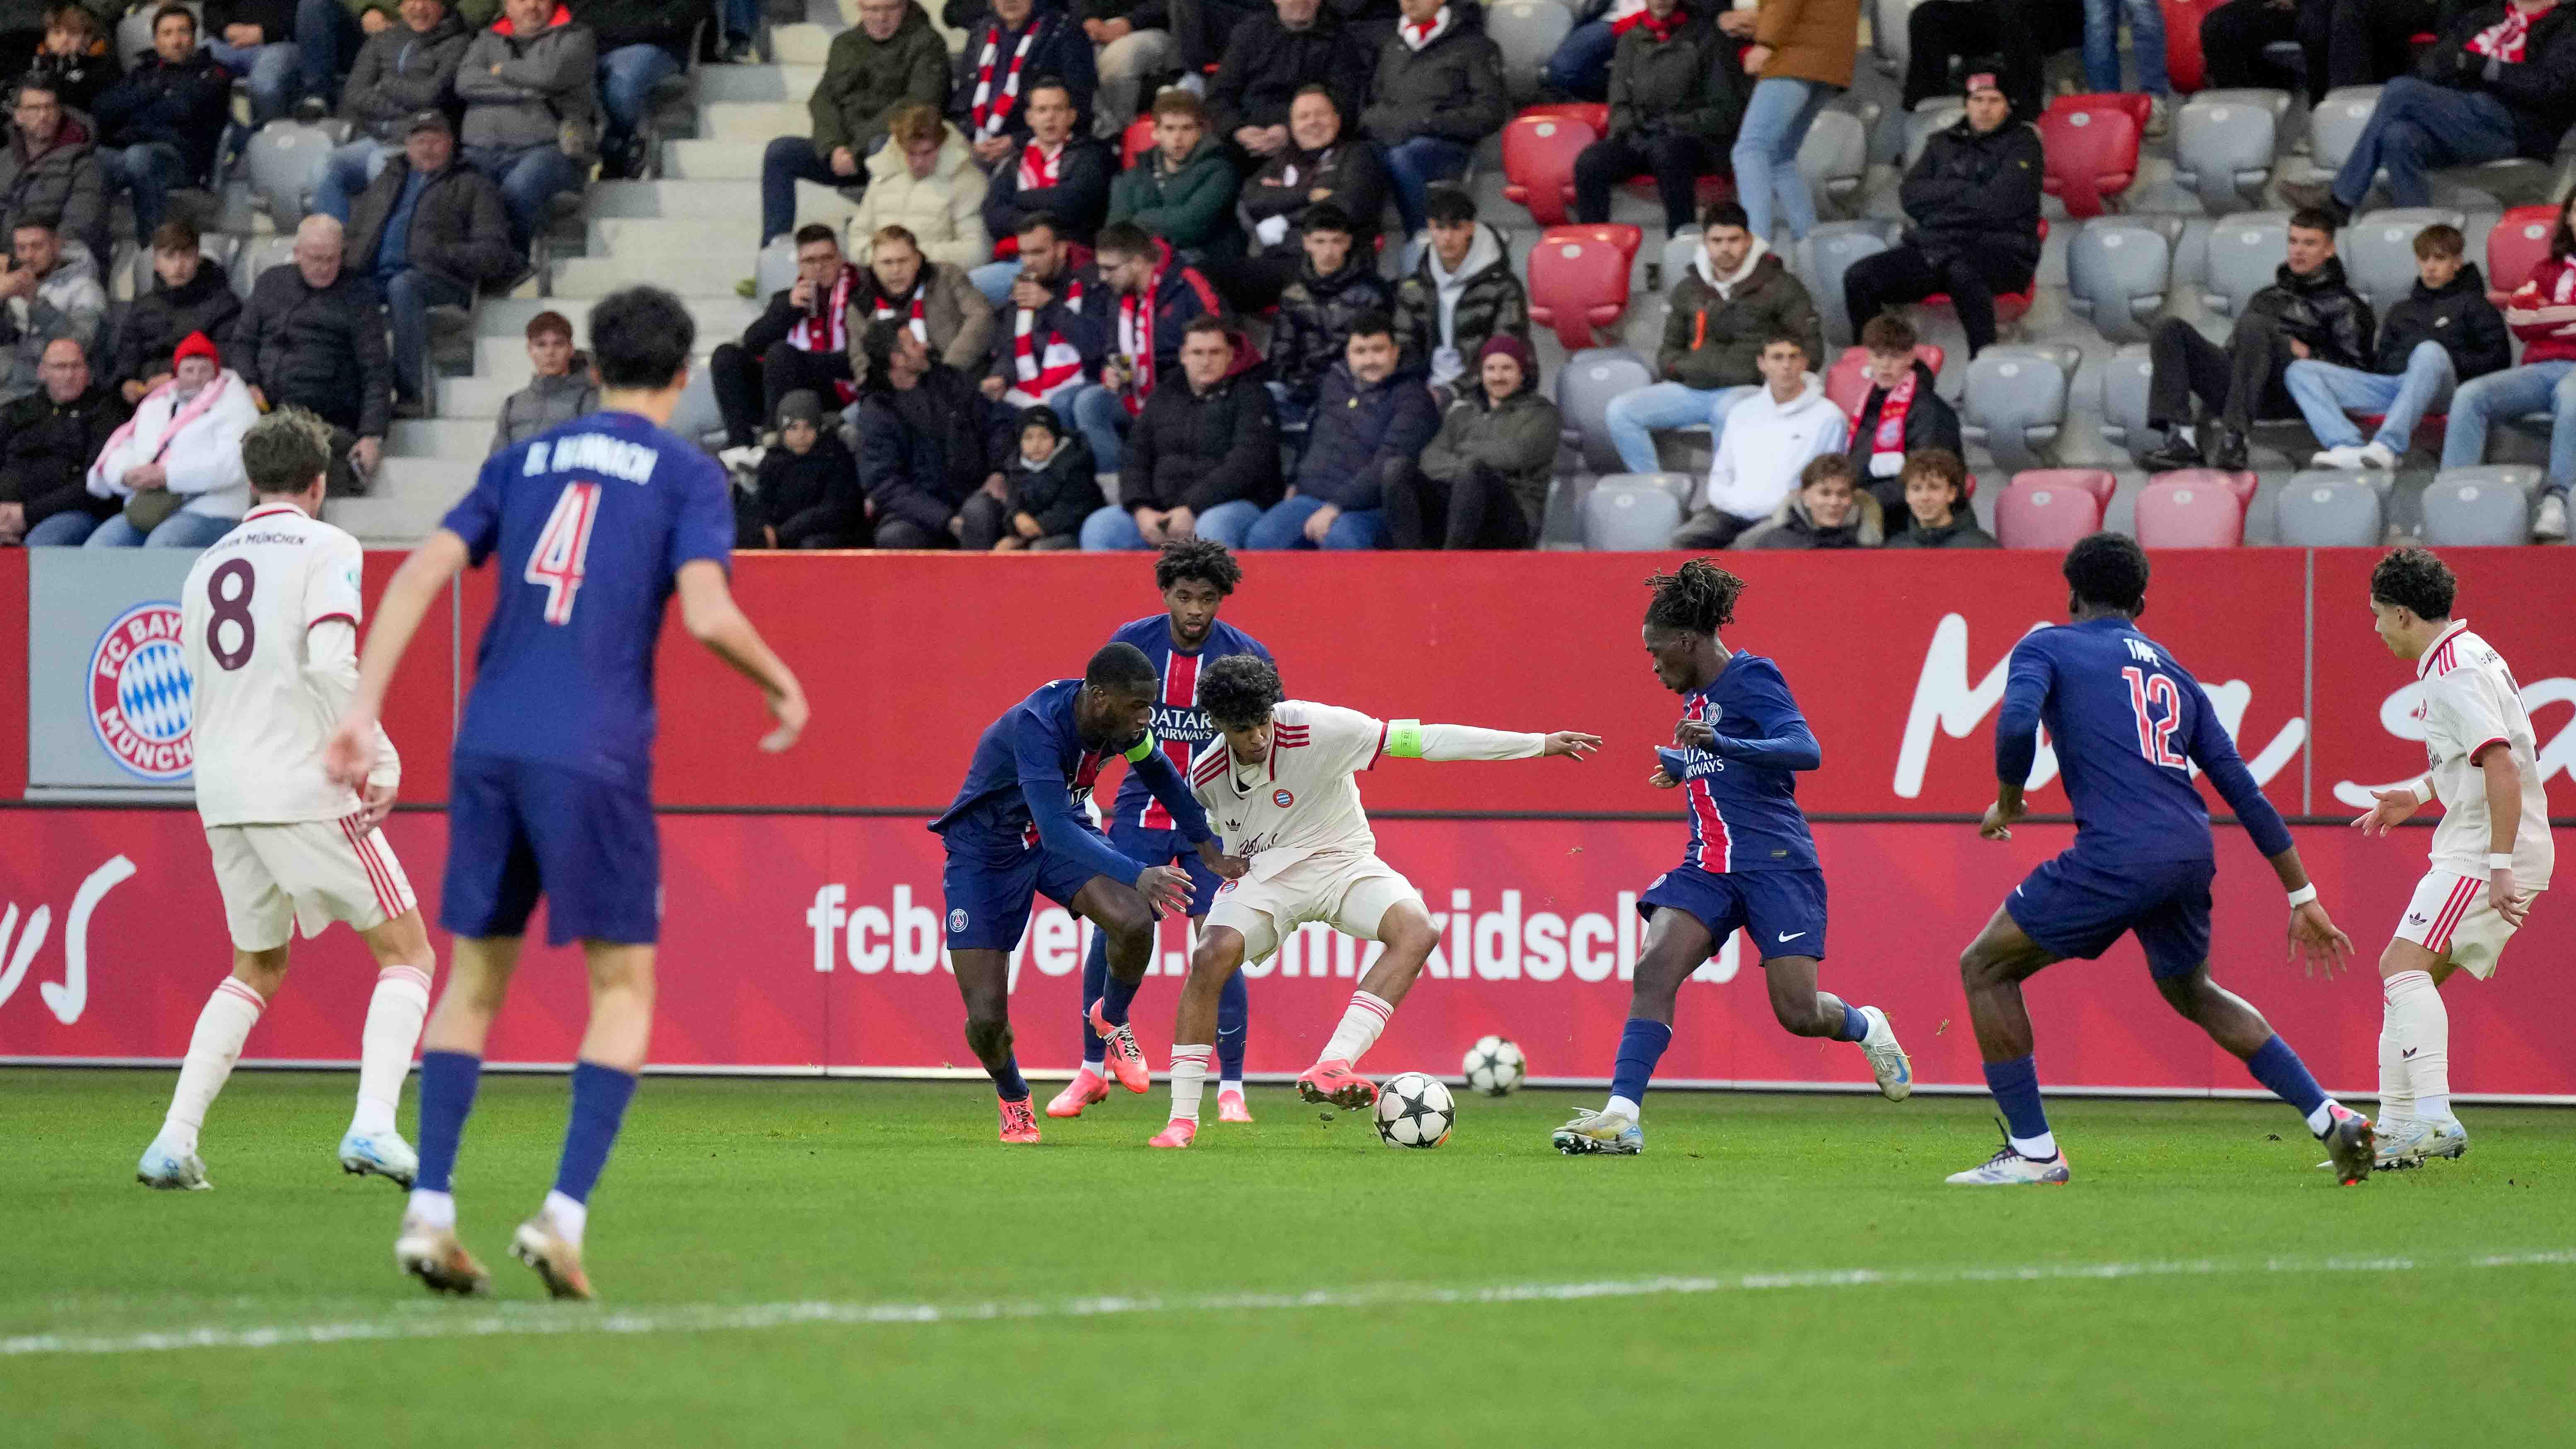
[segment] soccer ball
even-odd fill
[[[1526,1076],[1526,1061],[1521,1049],[1510,1039],[1496,1035],[1488,1035],[1478,1040],[1465,1057],[1463,1071],[1466,1082],[1471,1089],[1490,1097],[1503,1097],[1520,1086]]]
[[[1449,1089],[1437,1079],[1422,1073],[1406,1072],[1391,1079],[1380,1088],[1375,1107],[1375,1124],[1383,1143],[1395,1148],[1432,1148],[1441,1145],[1449,1136],[1455,1121],[1455,1106]]]

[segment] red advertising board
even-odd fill
[[[676,814],[663,818],[666,901],[655,1062],[732,1070],[913,1072],[968,1065],[955,986],[940,964],[939,844],[914,817]],[[1381,852],[1419,886],[1447,936],[1368,1066],[1454,1073],[1469,1042],[1491,1031],[1522,1042],[1538,1078],[1599,1079],[1614,1056],[1639,936],[1632,898],[1679,856],[1679,821],[1381,821]],[[174,1059],[230,954],[201,832],[190,811],[64,809],[7,811],[0,847],[0,1060]],[[1833,901],[1825,984],[1890,1011],[1926,1085],[1981,1083],[1956,977],[1955,955],[2025,871],[2067,841],[2066,827],[2025,827],[2007,844],[1980,843],[1967,827],[1927,823],[1841,823],[1817,828]],[[2222,832],[2214,970],[2268,1013],[2330,1087],[2367,1093],[2375,1082],[2380,1000],[2371,966],[2423,864],[2423,831],[2376,843],[2337,826],[2300,829],[2301,851],[2363,958],[2354,974],[2325,983],[2285,965],[2279,888],[2238,832]],[[2241,1068],[2160,1003],[2133,943],[2094,963],[2063,962],[2029,987],[2043,1078],[2054,1086],[2199,1092],[2251,1088]],[[2576,1066],[2549,1031],[2576,1010],[2576,980],[2559,968],[2576,942],[2576,914],[2546,897],[2495,982],[2453,985],[2454,1081],[2460,1093],[2576,1097]],[[1868,1078],[1852,1048],[1791,1038],[1775,1026],[1740,938],[1682,994],[1677,1039],[1660,1072],[1670,1082],[1860,1085]],[[1289,1074],[1307,1065],[1346,1003],[1367,949],[1315,929],[1252,970],[1251,1069]],[[297,969],[248,1044],[250,1060],[351,1062],[374,972],[354,936],[337,931],[297,947]],[[1047,907],[1014,955],[1013,1008],[1023,1063],[1036,1072],[1072,1067],[1083,928]],[[561,1063],[573,1055],[587,1008],[573,951],[532,948],[490,1052],[495,1063]],[[1150,1056],[1164,1060],[1180,961],[1179,926],[1170,922],[1136,1019]],[[398,815],[388,833],[433,911],[446,829],[441,815]],[[1443,774],[1487,796],[1576,766],[1391,764],[1371,780]]]

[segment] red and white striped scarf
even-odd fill
[[[1051,188],[1058,184],[1062,157],[1067,142],[1059,142],[1050,152],[1034,141],[1023,147],[1019,163],[1017,184],[1021,192]]]
[[[978,61],[976,86],[970,106],[970,119],[977,140],[1002,134],[1019,98],[1023,65],[1049,17],[1034,14],[1009,58],[1008,68],[997,93],[994,84],[995,67],[1005,30],[997,19],[986,28]]]
[[[2518,64],[2524,62],[2530,21],[2554,8],[2555,0],[2527,13],[2517,5],[2508,3],[2503,20],[2470,39],[2465,47],[2468,51],[2490,57],[2504,64]]]
[[[1451,28],[1454,18],[1451,8],[1444,4],[1428,24],[1418,24],[1409,20],[1400,21],[1399,30],[1411,50],[1419,52]]]
[[[925,316],[926,278],[917,279],[906,314],[909,330],[927,345],[931,342]],[[871,312],[871,321],[888,319],[897,315],[893,300],[879,294]]]
[[[1155,385],[1155,303],[1161,285],[1174,260],[1168,248],[1157,245],[1158,259],[1141,293],[1120,297],[1117,325],[1120,350],[1132,360],[1131,380],[1122,401],[1130,417],[1139,416]]]
[[[791,346],[803,351],[828,355],[846,353],[848,345],[846,310],[857,269],[845,264],[833,286],[826,309],[821,316],[805,316],[790,328],[787,339]],[[835,393],[844,404],[856,398],[855,383],[835,379]]]
[[[1904,451],[1904,433],[1907,416],[1915,394],[1919,375],[1909,369],[1906,379],[1895,388],[1888,390],[1881,404],[1872,440],[1872,455]],[[1852,425],[1856,433],[1867,406],[1866,392],[1854,410]]]
[[[1050,331],[1042,342],[1035,336],[1037,313],[1027,309],[1017,309],[1014,320],[1013,357],[1016,384],[1006,392],[1005,400],[1020,408],[1043,404],[1050,393],[1081,378],[1082,360],[1078,351],[1058,332]],[[1061,302],[1078,314],[1083,303],[1083,288],[1079,279],[1069,279]]]

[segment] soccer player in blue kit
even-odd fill
[[[1852,1042],[1863,1048],[1883,1096],[1901,1101],[1911,1093],[1911,1065],[1878,1007],[1852,1005],[1816,987],[1825,950],[1826,890],[1808,825],[1795,800],[1795,772],[1818,769],[1822,753],[1773,660],[1723,645],[1717,631],[1730,623],[1744,581],[1700,558],[1647,580],[1654,593],[1641,631],[1657,680],[1684,698],[1684,715],[1648,783],[1684,791],[1692,831],[1682,864],[1653,882],[1636,909],[1649,922],[1606,1106],[1555,1129],[1550,1142],[1565,1155],[1642,1152],[1641,1102],[1655,1066],[1670,1043],[1677,988],[1739,928],[1748,928],[1761,959],[1776,1020],[1793,1034]]]
[[[2324,1094],[2293,1050],[2250,1004],[2212,982],[2208,968],[2214,848],[2206,805],[2191,779],[2194,765],[2207,774],[2288,891],[2290,953],[2332,970],[2352,948],[2316,897],[2287,828],[2254,781],[2201,687],[2164,649],[2137,629],[2149,579],[2149,560],[2134,539],[2105,532],[2078,541],[2064,559],[2071,622],[2026,635],[2011,654],[1997,737],[1998,796],[1979,829],[1984,838],[2003,841],[2022,814],[2040,727],[2048,729],[2078,825],[2074,846],[2032,871],[1960,957],[1967,1000],[1988,1083],[2006,1119],[2006,1141],[1988,1162],[1946,1179],[1958,1185],[2064,1184],[2071,1173],[2043,1112],[2021,982],[2059,959],[2098,957],[2123,934],[2135,934],[2165,1002],[2245,1063],[2254,1078],[2301,1113],[2345,1185],[2364,1180],[2373,1168],[2372,1123]]]
[[[390,581],[361,657],[359,688],[326,746],[325,765],[341,781],[363,780],[372,763],[377,716],[403,649],[458,570],[500,556],[497,596],[455,742],[441,924],[456,936],[449,983],[426,1027],[421,1064],[419,1170],[395,1247],[396,1263],[433,1290],[467,1295],[488,1290],[488,1275],[459,1242],[450,1183],[487,1036],[516,966],[527,921],[541,894],[548,902],[550,944],[582,943],[592,1005],[571,1078],[569,1121],[554,1189],[513,1237],[512,1249],[558,1299],[592,1297],[581,1259],[588,1197],[607,1159],[648,1051],[660,906],[658,838],[650,794],[655,642],[675,590],[689,634],[759,686],[777,725],[760,743],[772,753],[793,744],[808,716],[800,685],[733,602],[727,580],[734,524],[724,472],[703,450],[664,429],[686,385],[694,325],[676,296],[639,286],[600,299],[590,319],[602,409],[491,456],[468,493]]]
[[[1197,536],[1167,541],[1156,563],[1155,578],[1167,610],[1123,625],[1111,638],[1142,649],[1162,680],[1151,729],[1163,752],[1180,771],[1217,733],[1197,700],[1202,671],[1219,659],[1245,653],[1270,663],[1272,655],[1259,642],[1218,618],[1219,609],[1240,583],[1242,570],[1224,544]],[[1084,1066],[1045,1109],[1048,1117],[1072,1118],[1107,1097],[1110,1074],[1133,1093],[1149,1087],[1149,1070],[1130,1030],[1102,1033],[1091,1017],[1104,998],[1109,975],[1107,939],[1095,932],[1085,960],[1081,1000]],[[1111,813],[1108,841],[1122,856],[1156,865],[1178,862],[1192,877],[1192,897],[1187,910],[1194,926],[1205,918],[1219,884],[1179,835],[1169,812],[1132,768],[1121,783]],[[1218,1010],[1216,1050],[1220,1071],[1219,1120],[1251,1122],[1243,1083],[1249,988],[1239,972],[1228,979]]]
[[[1192,874],[1178,865],[1141,863],[1112,847],[1084,810],[1100,770],[1110,756],[1122,756],[1208,870],[1227,880],[1243,874],[1244,862],[1221,854],[1202,809],[1150,728],[1163,681],[1142,649],[1114,640],[1093,655],[1083,678],[1052,681],[1006,712],[981,735],[952,806],[927,827],[943,836],[946,940],[966,1012],[967,1042],[995,1084],[1003,1143],[1040,1141],[1027,1083],[1016,1062],[1008,1016],[1009,961],[1039,893],[1092,921],[1107,942],[1107,980],[1091,1017],[1116,1049],[1137,1053],[1127,1015],[1154,948],[1156,918],[1189,909]]]

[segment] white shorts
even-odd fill
[[[2466,877],[2440,870],[2429,871],[2419,883],[2394,936],[2421,946],[2482,980],[2492,977],[2504,946],[2516,930],[2493,907],[2487,878]]]
[[[1273,953],[1287,934],[1308,922],[1326,922],[1336,930],[1362,940],[1374,941],[1387,910],[1403,900],[1420,901],[1419,894],[1402,875],[1372,855],[1318,854],[1293,863],[1264,878],[1222,882],[1205,926],[1236,929],[1245,939],[1245,963],[1258,962]]]
[[[287,824],[208,826],[206,833],[234,944],[243,951],[267,951],[286,945],[298,924],[308,939],[338,920],[367,931],[416,907],[416,899],[402,869],[379,830],[360,835],[351,821],[317,821]]]

